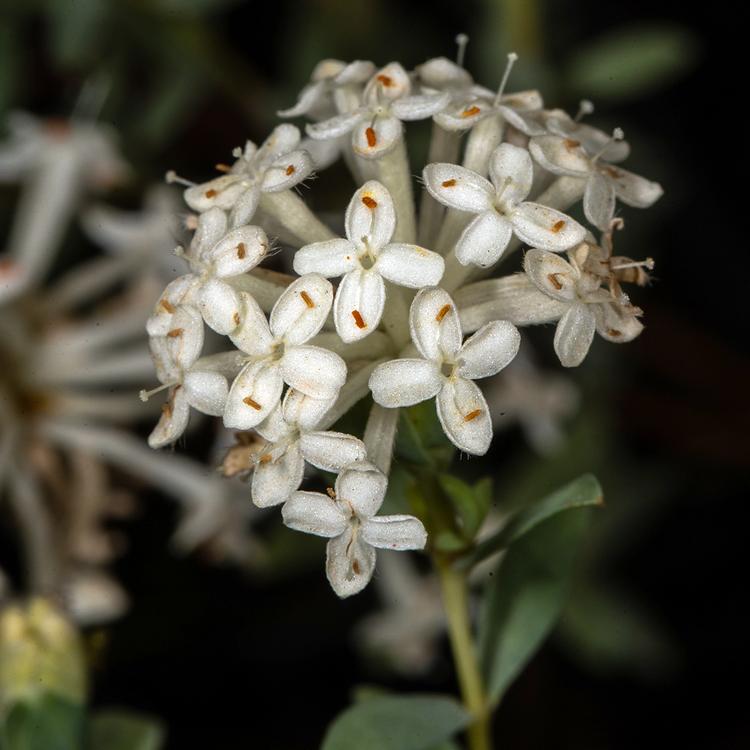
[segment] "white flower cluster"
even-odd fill
[[[433,398],[445,433],[459,450],[476,455],[486,454],[492,439],[492,415],[476,380],[493,376],[512,361],[521,343],[517,326],[556,321],[555,349],[565,367],[581,363],[596,330],[609,341],[629,341],[641,331],[637,310],[620,287],[621,281],[645,281],[644,265],[611,256],[616,198],[630,206],[647,207],[662,194],[659,186],[611,164],[629,153],[619,130],[610,137],[559,110],[546,110],[538,91],[504,92],[515,58],[512,54],[497,93],[476,84],[462,65],[443,58],[430,60],[410,73],[395,61],[378,70],[371,62],[326,60],[318,65],[295,106],[279,115],[309,117],[306,140],[292,124],[279,125],[259,148],[249,141],[230,165],[216,165],[222,176],[197,185],[170,174],[168,179],[186,184],[185,201],[196,214],[193,242],[175,252],[186,260],[190,272],[172,282],[160,297],[147,326],[158,376],[169,397],[149,443],[155,448],[174,442],[187,426],[190,408],[223,418],[224,426],[238,430],[251,455],[252,499],[260,507],[283,504],[282,517],[289,527],[329,538],[327,575],[340,597],[361,591],[374,571],[374,548],[419,549],[427,543],[423,523],[410,516],[377,516],[385,494],[399,408]],[[348,166],[356,187],[344,217],[344,237],[337,236],[293,189],[340,157]],[[420,210],[416,210],[403,122],[432,119],[432,136]],[[370,392],[375,403],[362,440],[329,429],[352,405]],[[339,476],[328,496],[299,490],[306,463]],[[480,280],[521,245],[527,245],[522,274]],[[270,237],[289,250],[287,265],[297,277],[260,267],[271,253]],[[585,218],[605,234],[602,246],[565,211],[582,198]],[[231,341],[232,349],[203,355],[204,324]]]

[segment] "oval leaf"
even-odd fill
[[[425,695],[411,695],[374,698],[346,709],[332,724],[326,734],[321,750],[417,750],[427,750],[448,740],[469,723],[470,717],[456,701],[448,697]]]

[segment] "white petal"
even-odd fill
[[[287,348],[281,360],[281,369],[283,380],[289,385],[305,394],[317,399],[329,399],[337,395],[346,380],[346,365],[341,357],[330,351],[315,346],[296,346]]]
[[[335,485],[336,500],[340,503],[348,503],[356,515],[362,519],[368,518],[376,514],[384,499],[387,486],[387,479],[384,474],[370,465],[347,469],[338,476]]]
[[[269,355],[272,350],[274,340],[264,313],[253,297],[248,292],[239,292],[240,303],[239,314],[240,323],[230,335],[230,339],[234,345],[247,354],[259,357]]]
[[[552,251],[562,251],[582,242],[586,234],[585,228],[565,214],[550,208],[534,203],[527,202],[519,205],[514,209],[510,217],[513,224],[514,231],[521,240],[535,247]]]
[[[298,491],[293,494],[282,508],[282,517],[285,525],[295,530],[313,534],[324,537],[337,537],[343,534],[349,526],[348,520],[338,506],[336,502],[326,495],[314,492]]]
[[[369,387],[377,404],[390,408],[412,405],[434,397],[442,386],[443,380],[438,365],[431,360],[402,358],[383,363],[377,366],[370,377]]]
[[[580,274],[567,260],[556,254],[536,249],[531,249],[525,253],[523,262],[524,268],[527,275],[537,288],[554,299],[564,302],[572,302],[576,297],[576,287]]]
[[[184,195],[185,202],[194,210],[203,213],[212,208],[219,208],[227,211],[232,208],[250,184],[242,175],[232,174],[227,174],[208,182],[193,186],[185,190]]]
[[[334,81],[336,85],[341,86],[356,83],[363,83],[373,76],[376,70],[375,64],[370,61],[355,60],[348,64],[335,76]]]
[[[588,156],[577,140],[552,135],[532,137],[529,143],[529,150],[534,159],[545,169],[556,174],[585,177],[590,173],[591,168]]]
[[[262,508],[274,506],[286,502],[299,487],[303,479],[304,473],[304,461],[297,443],[292,443],[282,455],[275,460],[268,460],[264,461],[262,455],[254,470],[252,482],[252,500],[255,505]]]
[[[352,145],[355,153],[364,158],[375,159],[384,155],[394,148],[398,140],[402,137],[403,127],[401,122],[398,118],[391,116],[376,116],[373,120],[368,119],[361,122],[353,129],[352,138]]]
[[[426,166],[423,171],[423,176],[425,185],[430,194],[438,201],[447,206],[474,213],[478,213],[492,209],[495,191],[491,183],[487,180],[471,170],[455,165],[447,163],[434,163]]]
[[[191,305],[180,305],[172,318],[173,327],[166,335],[168,353],[173,362],[183,369],[189,368],[199,357],[203,346],[204,336],[204,329],[202,320],[197,308]]]
[[[277,192],[291,188],[307,178],[313,172],[313,162],[309,154],[303,150],[296,150],[282,155],[267,168],[263,176],[261,186],[262,192]]]
[[[405,69],[398,62],[392,62],[379,70],[372,77],[365,88],[363,95],[364,100],[370,104],[377,105],[386,100],[393,101],[409,94],[411,88],[411,84],[409,76]]]
[[[301,136],[299,129],[291,124],[285,123],[276,126],[271,133],[261,145],[255,155],[255,159],[264,164],[270,164],[276,160],[281,154],[287,154],[296,149],[299,143]]]
[[[498,109],[504,120],[513,127],[527,136],[540,136],[545,134],[546,130],[544,126],[539,120],[538,113],[525,113],[518,111],[514,108],[507,106],[501,105]]]
[[[237,328],[241,318],[241,310],[242,304],[239,294],[232,286],[218,278],[209,278],[200,288],[197,300],[198,307],[207,325],[218,333],[225,335],[232,333]]]
[[[197,277],[192,274],[186,274],[175,279],[169,283],[160,296],[154,307],[154,312],[147,321],[146,329],[149,336],[165,336],[173,327],[173,317],[179,305],[190,302],[199,283]]]
[[[349,526],[344,533],[328,542],[326,556],[326,572],[328,580],[334,591],[339,597],[344,598],[358,593],[364,589],[372,578],[376,559],[376,552],[374,548],[362,540],[360,535],[353,539],[353,529]]]
[[[341,155],[343,144],[341,138],[322,141],[317,141],[309,137],[302,140],[300,145],[304,150],[308,152],[313,162],[315,169],[319,171],[326,169],[338,160]]]
[[[245,226],[231,231],[208,252],[206,259],[214,265],[216,276],[225,277],[237,275],[248,272],[262,261],[268,251],[269,243],[265,232],[259,226]]]
[[[336,398],[322,399],[315,399],[291,387],[285,395],[283,402],[283,417],[288,424],[296,425],[302,430],[313,430],[330,409]]]
[[[613,182],[599,173],[593,173],[587,182],[583,198],[583,209],[587,220],[602,231],[607,231],[614,215],[615,205],[615,191]]]
[[[490,158],[489,171],[493,183],[497,192],[506,204],[513,205],[524,200],[531,189],[533,178],[533,167],[531,157],[526,149],[507,143],[502,143],[493,153]]]
[[[347,273],[339,285],[334,304],[334,319],[337,332],[345,343],[350,343],[364,338],[377,328],[381,319],[385,303],[385,286],[382,278],[376,269],[364,270],[360,269]]]
[[[271,331],[276,338],[283,338],[287,344],[294,345],[303,343],[318,333],[324,324],[333,303],[333,288],[330,282],[318,274],[311,273],[300,277],[286,288],[272,309],[269,322]]]
[[[295,254],[293,263],[294,271],[298,274],[317,273],[327,277],[335,277],[343,275],[359,266],[357,249],[352,242],[346,239],[333,239],[303,246]]]
[[[479,388],[473,381],[458,377],[446,384],[437,396],[436,403],[438,416],[448,438],[461,450],[474,455],[484,455],[489,448],[492,437],[492,424],[487,404]]]
[[[445,265],[443,257],[436,253],[416,245],[396,243],[388,244],[379,254],[375,266],[375,270],[386,279],[395,284],[415,289],[438,284],[443,275]]]
[[[225,211],[220,208],[214,207],[205,211],[199,215],[198,220],[197,227],[191,242],[191,250],[196,256],[202,258],[204,254],[209,252],[222,238],[225,234],[227,230],[227,217]]]
[[[184,389],[180,386],[176,386],[171,392],[168,400],[163,407],[161,416],[156,426],[147,439],[150,447],[156,449],[174,442],[183,434],[187,426],[189,418],[189,404]]]
[[[572,305],[558,323],[554,339],[554,348],[562,365],[566,367],[576,367],[585,359],[591,345],[595,331],[595,318],[590,306],[582,303]]]
[[[415,297],[410,308],[410,330],[412,339],[422,356],[427,359],[440,361],[444,355],[451,357],[457,353],[462,343],[461,325],[455,303],[447,292],[440,288],[434,287],[420,290]]]
[[[513,229],[510,220],[491,209],[480,214],[467,225],[455,246],[456,259],[463,265],[476,265],[480,267],[488,267],[494,265],[502,256],[513,234]]]
[[[293,425],[288,424],[284,417],[281,403],[271,411],[271,412],[262,423],[255,428],[256,433],[269,443],[277,443],[290,436],[294,429]]]
[[[364,522],[361,533],[364,539],[374,547],[396,550],[419,550],[424,548],[427,540],[427,533],[421,521],[415,517],[408,515],[392,515],[371,518]]]
[[[305,86],[301,92],[295,105],[284,110],[277,111],[278,117],[297,117],[307,113],[313,109],[325,99],[326,93],[326,88],[325,83],[321,80],[317,80],[315,83]]]
[[[327,471],[340,472],[353,463],[365,460],[367,452],[364,443],[353,436],[337,432],[328,431],[308,432],[300,437],[300,447],[305,460],[317,468]]]
[[[596,327],[599,334],[608,341],[615,343],[625,343],[631,341],[641,333],[644,326],[633,313],[623,309],[613,302],[594,306],[594,312],[596,320]]]
[[[306,125],[306,132],[312,138],[318,140],[328,140],[337,138],[351,131],[360,121],[366,114],[358,110],[350,113],[341,114],[317,123],[310,123]]]
[[[235,201],[229,216],[229,223],[231,227],[239,227],[248,224],[254,216],[257,209],[261,194],[260,188],[255,183],[244,191]]]
[[[262,422],[278,404],[283,387],[283,382],[278,364],[267,360],[252,362],[245,366],[235,379],[230,389],[224,414],[224,423],[226,427],[245,430],[254,428]]]
[[[228,392],[228,385],[226,377],[217,372],[196,370],[189,372],[185,375],[183,385],[187,399],[192,407],[205,414],[216,416],[221,416],[225,409]]]
[[[619,167],[608,166],[603,168],[603,172],[613,181],[617,197],[623,202],[630,206],[638,208],[646,208],[650,206],[663,195],[663,190],[659,183],[653,182],[632,173]]]
[[[394,101],[391,106],[391,110],[395,116],[401,120],[411,121],[423,119],[430,117],[444,109],[450,104],[451,97],[449,91],[437,94],[416,95],[404,97]]]
[[[464,343],[458,355],[460,364],[457,372],[463,377],[472,380],[488,377],[497,373],[509,364],[517,354],[520,344],[520,334],[517,328],[511,323],[507,321],[492,321],[481,328]]]
[[[390,241],[396,226],[396,219],[394,205],[389,191],[379,182],[372,180],[367,182],[358,190],[354,194],[347,208],[345,219],[346,237],[363,249],[364,238],[367,238],[367,244],[376,251],[382,248]]]
[[[423,64],[417,66],[415,71],[421,82],[431,88],[439,89],[444,88],[464,89],[470,87],[472,83],[471,75],[462,67],[445,57],[437,57],[429,60]]]
[[[437,113],[434,117],[435,122],[441,127],[450,131],[461,131],[470,129],[478,122],[492,115],[495,111],[490,101],[482,99],[476,100],[473,96],[456,107],[452,107],[444,111]]]

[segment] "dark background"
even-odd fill
[[[622,659],[591,659],[561,628],[512,688],[496,717],[498,748],[749,747],[745,679],[750,666],[746,641],[750,623],[744,609],[747,528],[748,400],[749,364],[745,347],[747,212],[738,178],[744,174],[745,82],[739,78],[743,27],[730,4],[554,2],[540,5],[540,33],[530,42],[522,33],[511,40],[488,2],[322,2],[222,3],[213,12],[191,16],[176,7],[153,16],[147,3],[118,2],[119,20],[101,25],[82,61],[61,61],[50,45],[75,1],[56,11],[8,9],[2,35],[23,47],[23,68],[9,102],[34,113],[65,114],[87,76],[103,69],[121,70],[120,86],[102,114],[123,131],[124,145],[142,180],[118,197],[122,205],[137,205],[139,190],[170,168],[200,180],[244,138],[263,139],[279,106],[291,104],[318,56],[400,61],[408,68],[438,54],[453,55],[453,37],[461,30],[472,35],[467,64],[490,87],[498,80],[509,43],[522,54],[512,81],[539,84],[547,102],[574,110],[578,92],[560,74],[582,43],[621,26],[639,23],[677,24],[691,35],[692,58],[671,80],[637,95],[601,101],[592,122],[623,126],[634,147],[633,169],[664,184],[666,196],[648,212],[629,211],[619,250],[625,255],[657,259],[656,283],[636,295],[646,312],[646,332],[627,348],[598,343],[578,374],[588,404],[571,428],[575,445],[538,481],[541,489],[591,468],[601,476],[608,504],[588,570],[601,585],[625,592],[658,632],[661,648]],[[368,663],[351,647],[351,626],[376,604],[373,590],[341,603],[328,590],[320,561],[290,575],[264,578],[208,563],[208,553],[181,560],[168,552],[175,508],[159,497],[147,497],[139,518],[126,524],[130,547],[116,568],[135,605],[122,621],[91,638],[95,705],[123,704],[163,717],[170,729],[169,748],[312,748],[333,716],[349,703],[351,687],[370,682],[401,690],[456,691],[446,642],[436,668],[417,682],[398,680]],[[495,454],[478,465],[496,471],[500,489],[531,491],[521,474],[534,460],[514,430],[495,439]],[[166,127],[150,109],[156,75],[186,82],[186,101]],[[345,206],[350,184],[334,187],[336,172],[316,199],[323,209]],[[551,367],[552,333],[533,332]],[[601,625],[616,637],[617,620]],[[199,456],[203,446],[193,443],[186,448]]]

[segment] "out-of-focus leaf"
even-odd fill
[[[473,486],[467,483],[451,474],[439,474],[438,478],[441,488],[451,502],[460,520],[463,533],[467,540],[472,540],[482,523],[489,509],[492,495],[492,482],[490,478],[485,478]]]
[[[0,115],[4,114],[11,105],[19,84],[19,76],[24,67],[23,57],[24,51],[23,47],[19,42],[18,28],[9,23],[5,23],[0,26]]]
[[[696,38],[689,30],[675,25],[644,25],[621,28],[601,36],[589,44],[580,46],[572,58],[567,69],[568,84],[579,94],[591,98],[622,98],[645,95],[670,83],[691,68],[696,62],[699,52],[699,45]]]
[[[557,513],[574,508],[603,505],[602,489],[597,479],[592,474],[586,474],[571,482],[545,498],[515,513],[502,529],[478,546],[471,555],[461,562],[461,568],[470,567],[503,549],[534,529],[538,525]]]
[[[201,16],[220,12],[240,3],[243,0],[151,0],[154,10],[170,15],[177,14],[181,16]]]
[[[98,713],[93,717],[89,725],[88,750],[160,750],[163,746],[165,738],[165,732],[161,723],[152,718],[125,711],[115,710],[106,710]]]
[[[453,453],[453,448],[443,431],[437,416],[434,404],[428,401],[401,410],[399,430],[397,434],[395,450],[396,454],[410,463],[437,468],[447,465]]]
[[[676,666],[678,659],[675,649],[666,636],[639,603],[610,587],[589,585],[577,586],[572,593],[563,613],[558,631],[563,644],[568,646],[572,654],[592,670],[603,674],[623,671],[634,672],[643,677],[657,677],[669,672]]]
[[[47,692],[34,700],[18,702],[7,711],[2,726],[0,747],[4,750],[80,750],[82,743],[84,712],[83,705],[65,699],[56,694]]]
[[[433,536],[432,543],[434,548],[442,552],[450,553],[459,552],[466,549],[468,543],[466,539],[447,529],[440,531]]]
[[[49,19],[48,30],[52,52],[57,63],[62,66],[81,66],[93,62],[105,38],[110,14],[116,5],[110,0],[77,0],[73,2],[66,0],[47,0],[47,11]]]
[[[344,710],[328,729],[322,745],[322,750],[421,750],[427,750],[448,740],[469,723],[470,717],[456,701],[448,697],[432,695],[410,695],[374,698]]]
[[[483,666],[490,700],[497,701],[532,657],[556,623],[563,607],[577,552],[590,521],[590,507],[577,507],[554,515],[538,525],[511,544],[492,582],[487,589],[481,615],[479,635],[480,651],[480,662]]]

